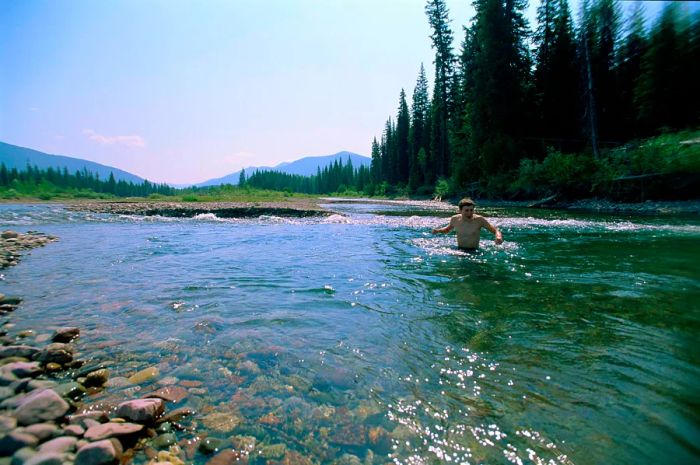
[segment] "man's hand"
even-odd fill
[[[495,239],[495,244],[499,245],[503,243],[504,241],[502,235],[500,231],[497,231]]]

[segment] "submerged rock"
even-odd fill
[[[140,384],[150,380],[160,374],[158,368],[154,367],[149,367],[138,372],[129,377],[128,381],[133,384]]]
[[[119,404],[117,410],[117,416],[123,417],[135,422],[142,423],[154,423],[164,411],[164,403],[162,399],[152,398],[140,399],[124,402]]]
[[[79,328],[75,327],[64,327],[58,329],[51,338],[52,342],[66,343],[70,342],[79,336],[80,332]]]

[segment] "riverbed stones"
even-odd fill
[[[189,416],[195,415],[196,411],[192,409],[188,408],[180,408],[171,411],[161,417],[158,421],[161,422],[177,422]]]
[[[28,359],[31,359],[41,351],[38,348],[26,345],[9,345],[11,346],[0,347],[0,358],[4,359],[12,357],[20,357]]]
[[[73,359],[73,347],[64,343],[53,343],[43,348],[37,357],[38,360],[45,364],[50,363],[56,363],[64,365],[72,361]]]
[[[131,423],[120,423],[111,422],[107,423],[91,426],[84,434],[85,439],[93,441],[115,437],[123,436],[137,433],[143,429],[143,425]]]
[[[102,368],[91,372],[86,375],[84,385],[87,387],[100,387],[106,384],[109,378],[109,372],[106,368]]]
[[[17,378],[22,378],[35,377],[41,374],[42,370],[38,362],[24,362],[19,361],[15,362],[9,363],[0,367],[0,372],[11,375]]]
[[[37,424],[30,425],[24,428],[24,431],[38,438],[40,442],[48,439],[54,436],[58,430],[58,428],[55,424],[51,423],[35,423]]]
[[[188,392],[184,388],[177,386],[166,386],[155,391],[143,397],[150,398],[159,398],[169,402],[173,402],[176,403],[182,400],[187,396]]]
[[[20,402],[18,407],[14,413],[20,425],[28,425],[48,420],[55,420],[65,415],[69,409],[69,404],[64,400],[52,389],[40,391],[34,391],[30,393]]]
[[[80,335],[80,329],[76,327],[63,327],[58,329],[57,329],[50,339],[54,342],[63,343],[68,343],[72,341]]]
[[[48,441],[40,445],[39,452],[50,453],[62,453],[71,452],[75,451],[78,438],[70,436],[62,436]]]
[[[78,450],[75,459],[75,465],[109,465],[116,464],[121,458],[123,450],[120,442],[115,439],[107,439],[87,444]]]
[[[138,423],[154,423],[158,417],[160,417],[164,411],[164,403],[162,399],[154,398],[148,398],[146,399],[140,399],[124,402],[119,404],[117,410],[117,416],[125,418]]]
[[[23,465],[63,465],[64,457],[65,457],[63,453],[53,452],[39,452],[31,457],[25,461]]]
[[[4,434],[11,431],[15,429],[17,425],[17,421],[15,417],[8,416],[4,415],[0,415],[0,435]]]
[[[90,419],[98,422],[99,423],[108,422],[109,418],[106,412],[101,410],[93,410],[86,412],[72,415],[68,417],[69,424],[76,424],[85,427],[85,420]]]
[[[17,264],[23,251],[37,247],[43,246],[50,242],[57,240],[57,238],[39,233],[35,232],[30,232],[23,234],[13,231],[7,230],[0,234],[0,249],[5,253],[0,253],[0,269],[15,265]]]
[[[140,384],[150,380],[155,377],[160,375],[158,368],[154,367],[149,367],[138,372],[129,377],[128,381],[133,384]]]
[[[12,431],[0,437],[0,456],[10,456],[20,449],[26,447],[33,447],[38,443],[38,439],[34,436],[28,433],[20,431]]]

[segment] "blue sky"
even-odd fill
[[[200,1],[162,0],[0,0],[0,140],[50,153],[79,157],[124,169],[157,182],[187,183],[222,176],[248,165],[271,165],[313,155],[327,155],[344,149],[367,155],[372,138],[379,134],[388,116],[395,114],[401,87],[411,96],[421,61],[432,76],[432,53],[423,0],[210,0]],[[447,0],[457,43],[462,39],[462,27],[473,15],[471,2]]]

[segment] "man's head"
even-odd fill
[[[460,213],[467,217],[471,217],[474,213],[475,205],[474,201],[470,198],[463,198],[458,205]]]

